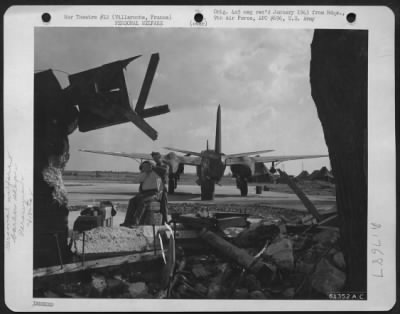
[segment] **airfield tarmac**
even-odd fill
[[[262,194],[256,194],[256,190],[255,186],[249,186],[249,192],[247,197],[243,197],[239,195],[239,190],[233,185],[215,186],[215,198],[211,201],[201,201],[199,185],[179,185],[174,195],[168,195],[169,202],[173,205],[188,204],[203,206],[221,206],[233,204],[237,207],[250,207],[254,205],[258,207],[286,209],[306,213],[307,209],[294,193],[287,193],[272,191],[262,191]],[[134,196],[140,185],[136,184],[119,182],[100,182],[84,180],[66,180],[65,185],[68,192],[69,204],[70,208],[83,207],[90,205],[98,206],[101,200],[108,200],[115,204],[120,208],[125,209],[130,198]],[[336,198],[332,195],[318,195],[306,194],[319,211],[323,212],[332,209],[336,204]],[[121,210],[114,218],[114,226],[119,225],[123,220],[125,216],[125,210]],[[71,229],[74,221],[79,214],[79,211],[71,211],[69,215],[69,224]]]

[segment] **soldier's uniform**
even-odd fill
[[[136,196],[130,199],[125,219],[121,226],[139,225],[144,214],[144,199],[152,198],[157,199],[159,191],[163,190],[162,183],[160,178],[156,172],[152,170],[148,172],[142,172],[137,178],[133,180],[135,184],[136,183],[140,183],[139,192]],[[147,161],[144,161],[141,166],[146,163],[149,163],[151,166],[151,162]]]

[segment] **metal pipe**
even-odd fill
[[[58,255],[61,267],[62,270],[63,268],[63,264],[62,259],[60,245],[59,247],[58,235],[59,234],[55,233],[54,236],[56,240],[57,249],[58,251]]]

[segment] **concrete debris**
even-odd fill
[[[246,275],[245,284],[248,290],[249,291],[251,292],[256,291],[261,289],[261,285],[260,282],[254,274],[249,274],[247,277]]]
[[[236,289],[233,294],[232,297],[232,298],[237,299],[248,299],[249,295],[249,293],[247,289],[245,288],[239,288],[241,289]]]
[[[293,246],[291,240],[286,238],[279,238],[269,245],[264,253],[267,258],[271,258],[280,269],[293,271],[294,265]]]
[[[345,261],[344,256],[342,252],[337,252],[332,256],[332,260],[335,266],[339,268],[339,269],[344,271],[345,269]]]
[[[103,292],[106,290],[107,286],[106,278],[102,275],[94,274],[92,277],[91,285],[90,296],[95,297],[99,297],[103,296]]]
[[[260,246],[264,245],[266,240],[272,241],[276,236],[280,234],[280,228],[274,224],[265,224],[259,223],[261,224],[256,225],[242,231],[237,237],[234,242],[238,247],[249,247]]]
[[[265,293],[263,293],[259,290],[254,290],[256,291],[252,291],[249,295],[250,298],[253,299],[264,299],[266,298],[264,294]]]
[[[75,243],[73,246],[73,252],[79,255],[82,254],[84,249],[85,254],[97,255],[114,254],[124,252],[141,252],[153,249],[153,231],[152,226],[136,226],[135,228],[117,227],[112,228],[108,227],[98,227],[85,232],[85,243],[83,249],[83,233],[76,234]],[[155,228],[155,233],[163,227],[157,226]]]
[[[205,294],[203,295],[207,294],[208,290],[207,287],[200,283],[196,283],[195,288],[198,291],[202,294]]]
[[[207,298],[212,299],[216,299],[220,297],[221,295],[221,290],[222,290],[221,286],[216,283],[211,283],[209,287],[208,288],[207,294]]]
[[[295,271],[300,273],[309,274],[313,271],[314,267],[314,265],[315,264],[302,261],[298,261],[296,264],[296,266]]]
[[[292,299],[295,295],[295,288],[291,287],[286,289],[282,292],[282,294],[283,296],[288,299]]]
[[[327,245],[336,243],[339,238],[339,233],[335,230],[330,230],[328,229],[316,234],[313,238],[313,242],[317,242],[323,245]]]
[[[142,297],[146,295],[148,291],[148,287],[147,287],[146,283],[142,282],[135,282],[137,283],[133,283],[129,284],[129,288],[128,288],[130,296],[133,298],[138,298]]]
[[[206,270],[202,264],[195,264],[192,269],[192,272],[196,278],[201,278],[206,277],[210,275],[210,272]]]
[[[117,296],[123,292],[125,285],[125,283],[121,280],[111,278],[106,280],[107,288],[107,294],[111,296]]]
[[[314,289],[319,292],[327,296],[331,293],[335,293],[340,292],[344,285],[346,277],[344,272],[341,271],[334,266],[324,257],[318,264],[315,271],[311,277],[311,284]]]

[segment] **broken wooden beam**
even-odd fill
[[[223,255],[228,258],[229,258],[247,270],[253,273],[261,275],[264,279],[268,280],[272,278],[273,272],[267,265],[256,258],[247,253],[247,251],[243,249],[237,247],[217,235],[211,231],[204,228],[199,233],[201,238],[205,241],[212,247],[216,249]]]
[[[139,115],[141,111],[143,111],[147,101],[148,96],[156,71],[159,61],[160,60],[159,53],[153,53],[150,58],[150,59],[145,76],[136,105],[135,110]]]
[[[280,176],[285,179],[285,180],[290,188],[292,189],[302,202],[306,208],[314,217],[318,222],[321,221],[321,217],[316,208],[314,205],[305,194],[296,184],[285,172],[278,169]]]

